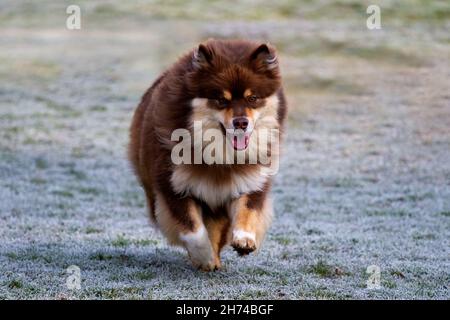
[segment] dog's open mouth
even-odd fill
[[[232,138],[232,143],[235,150],[243,150],[247,149],[249,143],[250,133],[244,132],[246,133],[237,134],[233,135]]]
[[[239,129],[235,130],[236,129],[227,129],[222,125],[221,124],[223,133],[225,134],[227,138],[229,138],[234,149],[239,151],[246,150],[248,147],[250,139],[251,133],[251,132],[244,131]]]

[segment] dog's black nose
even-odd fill
[[[234,129],[240,129],[245,131],[247,129],[249,121],[248,120],[246,117],[238,117],[233,119],[233,123]]]

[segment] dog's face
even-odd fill
[[[192,58],[193,70],[189,78],[189,88],[196,98],[193,102],[193,120],[204,122],[204,127],[220,128],[230,141],[235,150],[244,150],[248,148],[252,132],[259,126],[260,120],[267,127],[276,127],[277,100],[276,93],[281,86],[277,57],[274,49],[265,44],[253,44],[246,42],[211,41],[201,45],[194,53]]]

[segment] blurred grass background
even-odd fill
[[[295,90],[300,85],[305,91],[337,92],[364,93],[363,86],[349,79],[334,79],[330,76],[313,74],[308,66],[321,58],[326,58],[328,63],[333,64],[330,69],[352,70],[354,65],[373,64],[420,67],[433,57],[434,51],[446,50],[449,42],[450,5],[448,1],[406,0],[365,1],[351,0],[326,0],[234,1],[207,0],[193,1],[172,0],[168,1],[93,1],[81,0],[76,2],[82,9],[82,30],[71,34],[64,30],[66,17],[65,10],[73,1],[18,1],[4,0],[0,5],[0,25],[5,31],[14,29],[34,31],[43,30],[43,34],[64,35],[73,39],[73,45],[80,43],[79,36],[105,32],[116,41],[128,36],[143,36],[142,47],[146,47],[151,41],[146,36],[158,36],[158,41],[151,44],[152,61],[139,61],[142,68],[162,69],[170,64],[181,52],[210,37],[228,38],[245,37],[271,42],[276,45],[290,67],[285,70],[287,85]],[[24,70],[35,77],[47,78],[58,74],[62,68],[49,61],[24,61],[21,67],[5,50],[2,55],[3,62],[0,66],[0,74],[11,75],[11,68],[18,69],[18,78]],[[382,14],[382,30],[370,31],[365,27],[367,16],[366,9],[369,4],[379,4]],[[39,34],[33,41],[39,42]]]
[[[185,1],[181,0],[167,0],[129,1],[123,2],[112,0],[80,0],[75,2],[66,0],[60,1],[43,0],[38,2],[30,0],[22,1],[7,0],[2,2],[1,9],[1,24],[10,26],[31,27],[53,26],[64,18],[57,14],[71,4],[77,4],[83,7],[83,13],[92,25],[102,25],[106,22],[110,25],[114,25],[117,21],[124,21],[128,23],[145,23],[150,19],[162,20],[225,21],[237,21],[241,20],[254,21],[283,20],[346,21],[364,18],[366,9],[370,4],[377,4],[382,8],[385,22],[391,24],[403,25],[421,22],[428,24],[437,24],[449,19],[450,11],[448,2],[444,0],[431,1],[427,0],[386,0],[382,1],[356,0],[306,0],[302,1],[292,0],[267,1],[253,0],[244,1],[232,0],[228,1],[214,0]]]

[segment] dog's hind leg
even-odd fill
[[[169,199],[157,191],[155,205],[155,214],[158,226],[168,239],[171,244],[181,245],[186,249],[191,260],[194,266],[205,271],[211,271],[220,268],[220,263],[214,251],[206,228],[204,224],[200,206],[192,199],[188,197]]]
[[[232,221],[232,235],[231,246],[237,251],[239,255],[246,255],[259,248],[264,238],[266,231],[270,224],[272,216],[272,205],[269,197],[264,192],[258,192],[251,194],[242,196],[231,204],[230,213]]]

